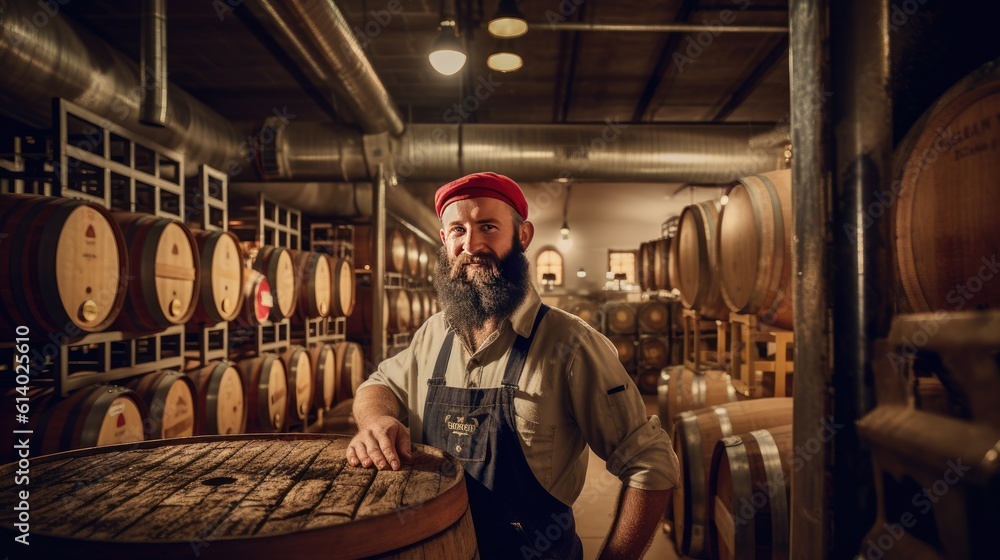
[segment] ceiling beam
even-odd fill
[[[565,48],[569,48],[569,60],[566,66],[560,65],[558,78],[559,84],[554,110],[555,114],[554,122],[561,123],[567,123],[572,101],[576,69],[578,65],[581,37],[581,33],[573,30],[568,46],[565,37],[561,43],[559,59],[561,62],[565,57]],[[587,9],[587,4],[581,4],[575,14],[577,21],[582,23]]]
[[[750,74],[712,118],[713,122],[722,122],[735,111],[757,88],[774,67],[784,56],[788,49],[789,40],[787,34],[778,42]]]
[[[553,23],[535,22],[529,24],[529,29],[535,29],[557,31],[613,32],[644,32],[648,33],[701,32],[706,30],[706,24],[622,24],[566,23]],[[712,32],[741,33],[788,33],[788,25],[726,25],[712,28]]]
[[[683,36],[683,33],[671,33],[665,42],[633,113],[632,122],[642,122],[659,87],[672,61],[672,55],[677,49]],[[684,0],[674,17],[674,23],[684,23],[688,20],[698,4],[698,0]]]

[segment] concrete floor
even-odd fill
[[[621,486],[619,480],[606,471],[604,462],[591,451],[586,482],[583,490],[574,507],[578,533],[584,545],[584,560],[596,559],[611,524]],[[676,560],[680,558],[675,549],[669,535],[658,529],[654,535],[652,542],[644,557],[649,560]],[[657,414],[656,396],[645,395],[648,414]]]

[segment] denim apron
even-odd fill
[[[432,378],[428,380],[428,394],[423,417],[423,443],[446,450],[464,465],[469,498],[481,559],[548,559],[569,560],[582,559],[582,544],[576,533],[572,509],[551,495],[536,479],[521,449],[514,417],[514,396],[535,331],[549,308],[543,304],[538,312],[530,334],[527,338],[518,336],[511,350],[501,386],[496,388],[462,388],[445,386],[445,377],[454,340],[454,332],[448,333],[438,356]]]

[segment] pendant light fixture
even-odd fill
[[[490,69],[504,73],[516,71],[523,66],[523,58],[516,51],[513,46],[513,41],[505,39],[501,41],[495,52],[488,57],[487,64]]]
[[[428,58],[432,67],[442,75],[454,75],[462,69],[467,59],[464,46],[458,30],[454,0],[442,0],[441,7],[441,19],[439,25],[439,35],[433,44]]]
[[[496,11],[489,21],[487,28],[490,34],[495,37],[508,39],[522,36],[528,31],[528,25],[526,19],[517,7],[517,0],[500,0]]]

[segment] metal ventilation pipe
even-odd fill
[[[742,176],[777,169],[777,159],[772,150],[750,147],[750,139],[769,130],[766,126],[713,124],[709,125],[633,125],[609,122],[603,125],[412,125],[401,139],[401,147],[395,154],[395,173],[402,181],[445,181],[474,171],[493,170],[506,174],[519,181],[545,181],[563,178],[625,182],[668,182],[727,183]],[[259,152],[260,168],[268,179],[307,180],[328,178],[333,170],[344,173],[344,180],[357,180],[368,175],[353,175],[364,170],[361,136],[341,129],[306,123],[291,123],[281,130],[272,144],[263,144]]]
[[[324,90],[334,93],[345,102],[366,133],[375,134],[385,132],[398,136],[405,130],[403,119],[364,53],[362,48],[347,22],[332,0],[319,1],[311,0],[259,0],[245,4],[257,19],[301,65],[314,82]]]
[[[8,1],[0,3],[0,105],[19,120],[43,129],[51,126],[51,98],[61,97],[132,130],[140,132],[154,141],[185,154],[187,172],[196,173],[201,162],[225,171],[230,163],[246,161],[240,153],[240,135],[231,123],[180,89],[170,85],[165,128],[151,128],[140,125],[140,107],[144,91],[138,65],[89,32],[72,27],[63,16],[49,16],[31,2]],[[39,13],[47,17],[39,21]]]
[[[140,121],[144,124],[161,127],[166,125],[167,119],[168,84],[167,79],[167,33],[166,0],[144,0],[142,8],[140,72],[144,94],[141,109]]]

